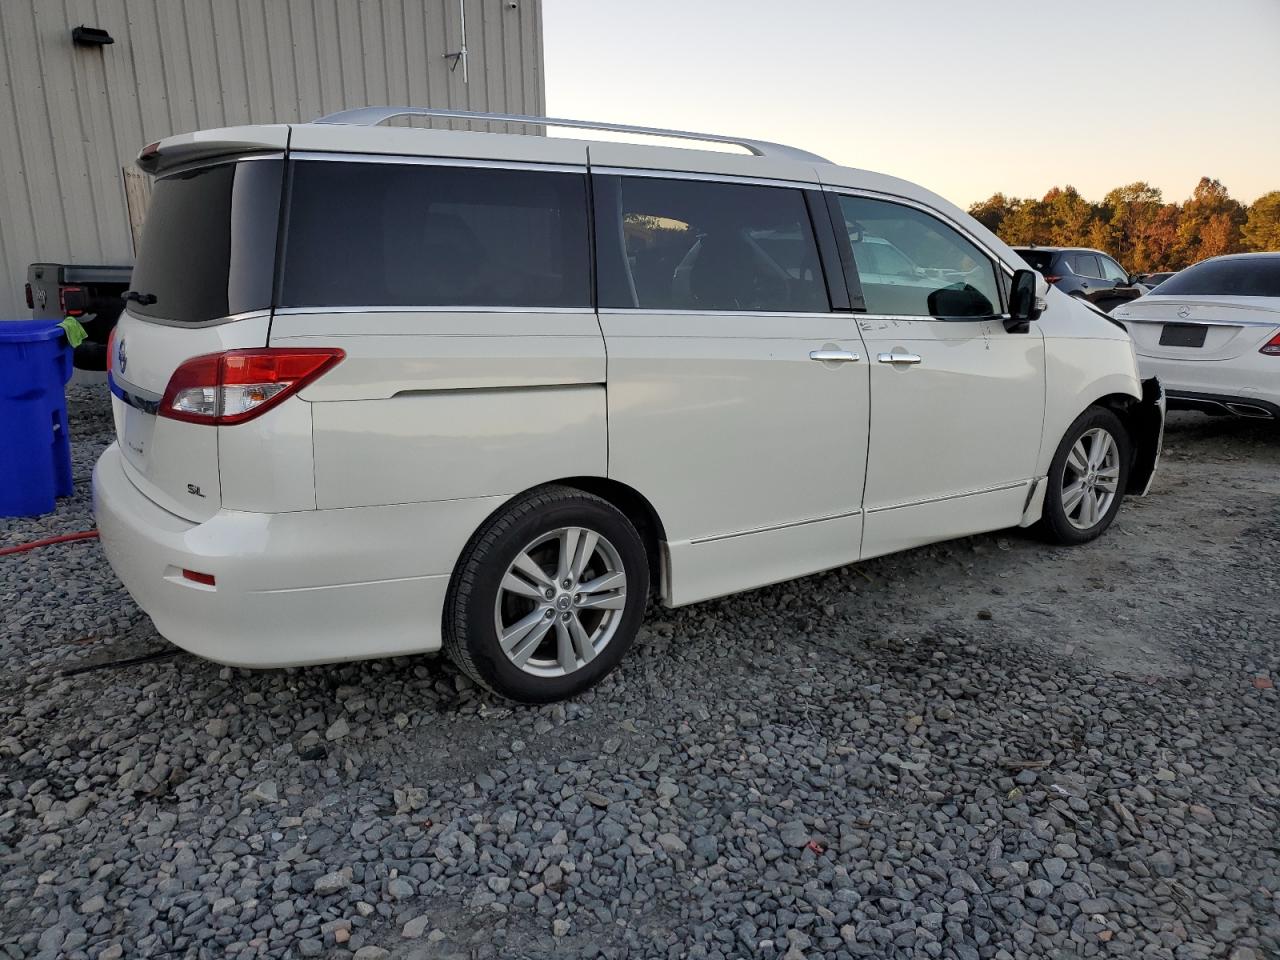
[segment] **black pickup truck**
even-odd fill
[[[122,296],[128,289],[132,267],[126,266],[34,263],[29,265],[25,290],[27,306],[31,309],[34,319],[61,320],[67,316],[77,317],[89,336],[74,352],[74,366],[80,370],[105,371],[108,338],[123,308]]]

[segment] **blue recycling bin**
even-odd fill
[[[52,512],[57,497],[70,495],[73,490],[65,386],[72,374],[72,350],[60,325],[48,320],[30,321],[0,321],[0,517],[31,516]]]

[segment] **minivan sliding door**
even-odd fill
[[[868,417],[866,358],[853,317],[832,310],[813,224],[802,188],[791,185],[597,169],[593,174],[599,314],[608,352],[609,475],[647,496],[663,522],[668,543],[666,598],[677,605],[841,565],[858,557]]]

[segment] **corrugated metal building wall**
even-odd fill
[[[0,317],[27,316],[22,290],[28,262],[133,263],[133,246],[122,172],[143,145],[174,133],[235,124],[303,120],[359,105],[404,104],[538,115],[545,114],[540,0],[0,0],[0,285]],[[83,25],[105,29],[115,41],[96,47],[72,44],[72,28]],[[466,23],[468,83],[461,65],[445,56],[461,49],[463,3]]]

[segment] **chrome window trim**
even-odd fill
[[[924,212],[942,221],[976,246],[992,261],[1002,267],[1008,276],[1012,277],[1017,268],[1010,266],[994,251],[965,227],[935,208],[919,201],[896,194],[862,188],[844,187],[835,185],[823,184],[821,190],[839,195],[846,195],[901,204]],[[1025,265],[1022,269],[1030,268]]]
[[[288,316],[326,314],[441,313],[546,314],[592,315],[597,311],[592,307],[504,306],[486,305],[455,306],[445,305],[362,305],[328,306],[284,306],[275,310],[275,316]]]
[[[219,155],[215,157],[205,158],[178,165],[170,169],[165,170],[154,177],[155,182],[159,182],[172,176],[190,172],[199,169],[230,164],[263,160],[281,160],[285,159],[285,152],[277,151]]]
[[[853,318],[859,316],[845,311],[808,312],[733,310],[706,310],[665,308],[659,309],[610,307],[597,310],[600,316],[641,314],[660,316],[752,316],[782,318],[817,319],[828,319],[834,316]]]
[[[591,165],[590,170],[592,174],[655,179],[668,179],[722,183],[730,183],[801,190],[808,189],[818,189],[822,186],[816,179],[790,180],[754,176],[671,170],[655,168],[641,168]]]
[[[229,323],[258,318],[270,318],[272,313],[271,308],[262,308],[230,315],[199,321],[181,321],[144,315],[135,312],[127,305],[123,313],[140,322],[186,329],[194,328],[198,329],[217,326]]]
[[[1011,319],[1010,314],[1000,314],[975,317],[940,317],[929,315],[902,315],[854,313],[850,315],[859,320],[882,320],[924,322],[966,323],[997,322]]]
[[[551,173],[571,173],[584,174],[588,172],[586,160],[581,164],[551,163],[541,163],[533,161],[493,160],[475,158],[373,153],[366,154],[347,151],[291,151],[288,156],[292,160],[331,162],[366,163],[411,166],[418,165],[444,167],[522,170]]]

